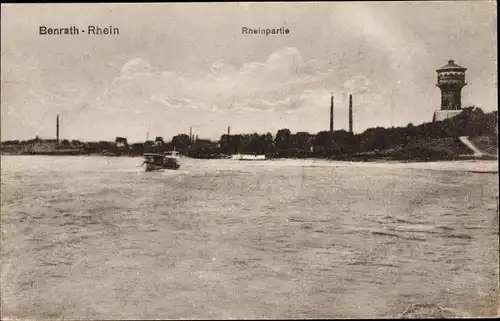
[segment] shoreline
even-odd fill
[[[202,160],[208,161],[213,160],[220,160],[224,163],[232,163],[253,166],[259,164],[268,165],[273,164],[277,165],[292,161],[299,162],[304,162],[300,167],[341,167],[372,166],[384,168],[388,166],[397,166],[394,168],[410,168],[426,170],[468,172],[482,174],[498,174],[498,165],[497,158],[491,159],[468,157],[457,159],[445,159],[413,160],[375,159],[364,160],[352,159],[314,158],[271,158],[264,160],[234,160],[227,158],[216,159],[196,158],[185,156],[182,159],[191,161]],[[8,154],[3,154],[0,156],[64,156],[62,155],[40,155],[26,154],[28,155],[16,154],[12,155]],[[132,156],[105,156],[107,158],[128,158],[135,159],[143,157],[138,155]],[[64,155],[67,156],[80,156],[84,158],[90,157],[95,158],[104,156],[98,154],[84,155]]]
[[[264,161],[283,160],[287,159],[296,160],[310,160],[333,161],[362,162],[362,163],[379,162],[411,163],[440,162],[450,162],[468,160],[474,161],[477,160],[498,160],[498,157],[494,155],[483,155],[479,156],[471,155],[460,155],[453,157],[437,158],[439,157],[427,158],[406,158],[402,157],[380,156],[353,155],[349,156],[312,157],[269,157],[264,160],[237,160],[247,162]],[[89,156],[115,158],[134,158],[143,157],[143,155],[104,155],[96,153],[4,153],[0,153],[1,156],[73,156]],[[209,160],[219,159],[222,160],[231,160],[229,155],[222,157],[194,157],[180,154],[184,157],[192,159]]]

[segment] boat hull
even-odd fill
[[[146,172],[162,170],[166,169],[171,170],[177,170],[180,166],[177,156],[177,154],[175,151],[168,154],[150,153],[146,153],[143,155],[145,159],[144,164],[146,164]]]
[[[264,155],[250,155],[242,154],[238,154],[236,155],[232,155],[231,159],[233,160],[248,161],[264,161],[266,160],[266,156]]]
[[[180,167],[178,164],[174,165],[160,165],[148,163],[146,163],[146,167],[145,170],[146,172],[163,170],[167,169],[168,170],[176,170]]]

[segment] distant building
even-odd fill
[[[154,143],[156,147],[160,147],[164,145],[164,142],[163,137],[158,136],[157,138],[156,136]]]
[[[127,148],[128,146],[127,138],[121,137],[116,137],[115,142],[118,148]]]
[[[26,141],[23,145],[22,143],[20,151],[24,153],[47,153],[54,152],[57,148],[57,144],[56,140],[43,140],[38,137],[38,136],[34,139],[33,139]]]
[[[145,149],[146,148],[150,148],[150,149],[154,147],[155,146],[155,142],[150,140],[146,140],[143,145]]]
[[[57,149],[56,148],[57,144],[56,142],[50,142],[38,141],[32,143],[28,145],[28,150],[29,152],[38,153],[47,153],[52,152]]]
[[[441,106],[440,110],[434,112],[433,121],[439,121],[456,116],[462,111],[461,100],[461,90],[466,85],[465,78],[465,72],[467,69],[454,63],[454,60],[449,60],[446,65],[436,70],[437,74],[437,82],[436,86],[441,90]]]

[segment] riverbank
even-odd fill
[[[494,155],[489,155],[487,154],[478,156],[471,154],[467,154],[444,157],[430,157],[426,156],[416,157],[400,156],[402,155],[393,156],[382,153],[371,153],[373,154],[361,153],[363,154],[347,155],[342,155],[318,157],[313,154],[300,157],[295,156],[289,157],[277,155],[266,155],[266,160],[285,159],[302,159],[339,161],[362,162],[423,162],[446,161],[471,160],[495,160],[499,158]],[[109,154],[91,153],[79,152],[76,151],[72,152],[50,152],[38,153],[34,152],[26,153],[16,153],[2,152],[0,155],[4,156],[97,156],[114,158],[115,157],[142,157],[142,155],[120,154],[122,155],[107,153]],[[192,155],[190,156],[182,154],[182,156],[197,159],[231,159],[231,155],[222,155],[202,156]]]
[[[344,145],[312,146],[308,149],[302,148],[279,148],[275,146],[262,149],[257,152],[248,150],[244,148],[227,150],[215,143],[208,147],[192,146],[176,149],[180,154],[187,157],[198,159],[218,159],[231,158],[232,154],[265,155],[267,159],[322,159],[342,161],[365,162],[393,161],[406,162],[420,162],[474,159],[492,160],[497,159],[497,137],[484,135],[470,137],[465,136],[438,138],[421,138],[392,146],[383,144],[378,148],[366,151],[367,147],[362,145]],[[40,142],[26,145],[21,143],[14,145],[3,145],[0,151],[1,155],[49,155],[53,156],[82,155],[87,155],[113,157],[141,157],[144,152],[156,152],[160,153],[174,149],[165,145],[151,146],[134,144],[135,147],[113,145],[108,142],[105,149],[103,144],[98,148],[91,148],[84,143],[78,147],[59,147]]]

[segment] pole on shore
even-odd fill
[[[59,145],[59,115],[57,115],[56,120],[56,143],[58,147]]]
[[[350,94],[349,97],[349,131],[352,135],[353,131],[353,111],[352,98],[352,94]]]
[[[333,132],[334,130],[334,100],[333,93],[331,97],[330,115],[330,132]]]

